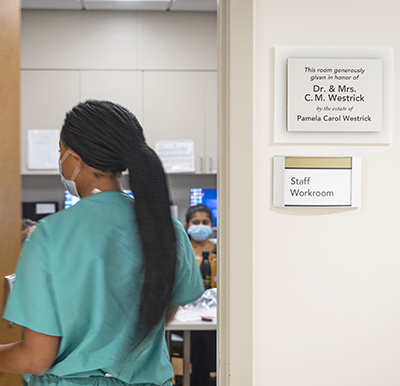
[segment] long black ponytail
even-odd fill
[[[176,247],[175,234],[170,213],[170,201],[166,177],[159,159],[155,152],[146,144],[141,125],[133,114],[122,106],[106,101],[90,100],[79,104],[67,113],[61,133],[61,138],[65,145],[75,151],[87,165],[105,172],[120,173],[126,169],[129,169],[129,184],[135,198],[135,208],[144,255],[145,271],[140,303],[139,318],[136,331],[138,338],[143,339],[158,323],[164,317],[170,303],[175,278],[176,256]]]

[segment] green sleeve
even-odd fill
[[[25,243],[18,263],[15,282],[7,303],[3,318],[22,326],[26,327],[37,332],[49,335],[62,336],[61,331],[55,298],[55,292],[51,267],[51,245],[43,224],[39,223],[29,239]]]
[[[171,303],[173,305],[183,305],[196,300],[201,297],[205,290],[199,268],[193,250],[186,232],[181,224],[178,220],[174,219],[177,248],[177,263],[175,283]]]

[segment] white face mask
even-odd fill
[[[65,187],[71,194],[75,196],[80,197],[76,186],[75,179],[81,169],[82,165],[78,165],[75,169],[73,174],[71,178],[71,180],[67,180],[64,176],[62,172],[62,164],[65,160],[71,153],[67,150],[64,155],[63,158],[58,160],[59,164],[59,172],[61,179],[61,180]]]

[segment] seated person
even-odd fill
[[[186,229],[199,266],[200,267],[202,259],[202,251],[210,251],[209,258],[211,268],[212,288],[217,288],[217,249],[216,244],[209,240],[212,233],[212,227],[213,222],[211,210],[205,205],[200,204],[188,208],[186,215]],[[210,386],[212,381],[209,373],[216,372],[216,331],[191,331],[191,361],[192,365],[191,382],[191,386]]]
[[[212,233],[212,226],[213,222],[211,210],[205,205],[199,204],[189,208],[186,213],[186,223],[185,227],[189,236],[191,244],[195,254],[199,267],[200,267],[202,259],[202,251],[210,251],[209,258],[211,268],[211,288],[217,288],[217,245],[208,239]]]
[[[21,240],[22,244],[27,240],[33,231],[36,227],[36,222],[30,219],[24,218],[22,221]]]

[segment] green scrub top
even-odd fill
[[[125,194],[117,192],[103,192],[82,199],[72,207],[42,219],[24,246],[17,268],[16,279],[3,318],[43,334],[61,336],[60,348],[54,364],[46,374],[64,378],[82,378],[94,376],[103,376],[107,373],[129,384],[161,385],[174,376],[165,340],[165,326],[164,319],[133,351],[135,326],[137,322],[144,271],[143,255],[134,208],[134,200]],[[171,305],[182,305],[198,299],[205,291],[198,266],[186,232],[178,220],[173,218],[177,247],[177,261],[176,276]]]

